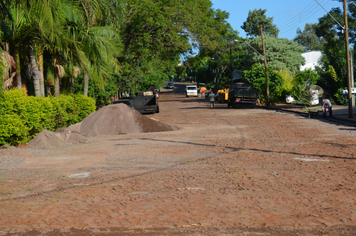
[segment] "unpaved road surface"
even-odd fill
[[[217,104],[216,109],[210,109],[207,99],[185,97],[182,83],[173,90],[162,91],[160,98],[160,113],[146,116],[179,128],[175,131],[91,137],[89,143],[54,149],[36,149],[27,147],[0,149],[0,235],[356,235],[356,148],[355,127],[341,125],[318,119],[309,119],[298,115],[259,108],[253,109],[228,109],[226,104]]]

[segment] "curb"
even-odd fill
[[[285,112],[293,113],[308,117],[310,115],[307,112],[297,111],[285,109],[276,107],[272,107],[260,106],[260,108],[268,110],[282,111]],[[349,123],[356,124],[356,120],[353,120],[345,118],[339,117],[338,115],[334,115],[331,119],[332,119],[336,121],[348,122]],[[315,115],[314,118],[317,117],[322,119],[323,117],[319,115]],[[310,117],[311,119],[313,118],[311,117]]]

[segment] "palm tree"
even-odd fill
[[[16,63],[16,75],[18,88],[22,87],[21,65],[23,64],[24,55],[28,55],[29,62],[31,66],[31,76],[34,83],[36,96],[44,96],[44,61],[53,60],[55,84],[55,95],[59,96],[60,91],[59,82],[63,66],[67,64],[75,65],[79,65],[83,68],[85,81],[85,85],[84,94],[87,95],[88,82],[89,78],[93,79],[98,86],[103,87],[105,83],[105,78],[108,78],[109,72],[113,68],[117,68],[117,63],[113,56],[118,50],[112,39],[118,36],[113,29],[107,26],[102,26],[104,21],[107,8],[106,4],[112,4],[122,0],[115,0],[108,2],[105,0],[81,0],[77,1],[69,0],[0,0],[0,6],[7,6],[9,7],[0,9],[1,25],[0,38],[2,42],[7,42],[10,46],[10,51]],[[114,12],[111,7],[110,14]]]
[[[83,10],[85,22],[81,25],[82,27],[78,28],[79,32],[77,40],[81,42],[80,48],[85,54],[86,59],[81,61],[84,73],[84,86],[83,93],[86,97],[88,94],[88,90],[89,78],[92,78],[99,87],[104,88],[105,84],[105,81],[110,75],[109,71],[118,71],[118,67],[117,60],[113,57],[119,50],[114,40],[119,38],[116,32],[112,27],[99,25],[99,24],[105,17],[105,12],[108,12],[109,6],[107,5],[107,1],[99,0],[93,0],[91,1],[80,1],[80,5]]]
[[[36,27],[37,38],[34,42],[37,49],[38,64],[34,65],[39,72],[34,79],[39,80],[40,81],[39,86],[36,90],[40,90],[43,97],[44,95],[44,52],[49,52],[53,61],[54,74],[55,80],[55,96],[60,97],[60,79],[63,75],[64,69],[62,64],[66,64],[66,60],[70,60],[67,55],[72,53],[72,50],[76,48],[70,46],[78,42],[73,42],[68,36],[67,28],[73,19],[77,18],[77,8],[73,1],[65,0],[41,0],[39,1],[34,1],[31,11],[34,18],[33,26]]]
[[[20,53],[24,51],[26,45],[26,41],[31,30],[27,28],[28,24],[30,20],[28,15],[26,9],[21,6],[23,5],[16,5],[12,4],[12,7],[8,9],[9,13],[11,17],[3,18],[3,21],[1,23],[1,30],[3,33],[3,37],[2,42],[8,44],[10,53],[13,57],[16,64],[16,76],[15,76],[17,84],[18,89],[22,88],[21,63],[21,55]]]

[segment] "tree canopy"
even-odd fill
[[[293,72],[299,71],[300,67],[305,61],[301,54],[304,50],[304,48],[296,42],[286,39],[277,38],[266,34],[265,38],[265,42],[266,54],[268,66],[273,68],[277,70],[281,70],[287,68]],[[262,40],[259,36],[255,38],[247,41],[247,44],[240,44],[246,52],[245,65],[246,69],[250,67],[254,64],[264,64],[264,58],[260,55],[263,55],[262,44]],[[260,54],[251,49],[249,45],[250,45],[254,48],[260,52]]]
[[[222,47],[227,36],[233,32],[231,27],[226,20],[229,16],[227,12],[213,9],[211,0],[160,0],[156,1],[148,0],[88,0],[84,1],[62,0],[18,0],[14,1],[6,0],[0,0],[1,12],[1,20],[0,39],[2,43],[0,73],[8,86],[26,87],[28,93],[38,96],[45,96],[62,93],[82,93],[88,95],[107,89],[111,91],[110,94],[104,93],[109,97],[114,95],[115,85],[117,90],[146,89],[149,84],[161,85],[170,77],[182,73],[177,66],[182,55],[188,55],[198,48],[206,50],[206,55],[213,55],[215,50]]]
[[[279,30],[275,24],[273,24],[273,17],[268,17],[264,14],[268,11],[264,9],[256,9],[252,11],[251,10],[249,11],[247,19],[243,24],[241,28],[246,32],[247,36],[252,37],[260,36],[261,35],[260,30],[260,25],[262,25],[263,33],[267,35],[267,34],[278,38]]]
[[[312,24],[306,24],[304,29],[303,31],[299,28],[297,29],[296,36],[293,40],[298,43],[304,47],[306,51],[321,50],[323,49],[323,45],[326,41],[321,37],[317,37],[315,29],[317,28],[317,24],[316,23]]]

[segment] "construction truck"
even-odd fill
[[[150,91],[141,91],[137,92],[135,97],[125,97],[118,100],[113,101],[113,104],[122,103],[123,103],[138,111],[142,114],[151,113],[159,113],[159,108],[158,101],[157,97],[152,90],[148,90]]]
[[[252,85],[247,83],[237,82],[238,83],[234,83],[230,84],[230,86],[228,94],[228,107],[249,107],[253,108],[256,107],[256,104],[259,97],[259,92],[254,90]]]
[[[218,102],[221,103],[227,103],[228,99],[229,91],[229,89],[222,89],[218,90]]]

